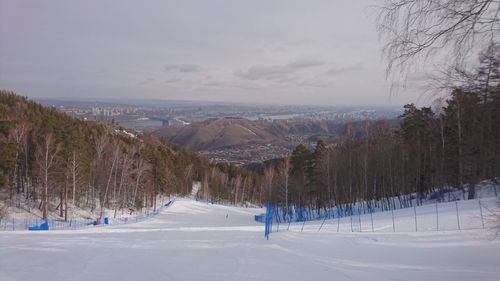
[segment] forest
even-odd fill
[[[190,193],[193,182],[201,182],[200,198],[235,203],[235,197],[239,202],[256,201],[259,197],[258,190],[252,189],[259,177],[255,173],[231,165],[215,165],[193,153],[166,142],[148,134],[135,134],[113,124],[91,121],[83,121],[60,112],[54,108],[42,106],[12,92],[1,90],[0,95],[0,192],[7,205],[20,205],[20,198],[36,204],[43,214],[43,218],[47,218],[49,210],[58,211],[61,218],[68,219],[73,206],[88,209],[102,217],[105,208],[114,210],[114,216],[121,209],[137,211],[145,208],[158,209],[156,198],[162,195],[186,195]]]
[[[348,123],[346,133],[332,143],[326,143],[320,140],[314,150],[310,150],[304,145],[297,146],[290,157],[268,163],[262,174],[264,183],[268,188],[269,201],[282,206],[294,206],[323,209],[339,206],[348,207],[357,202],[374,203],[387,201],[386,205],[395,204],[394,200],[389,202],[388,198],[398,196],[401,205],[401,196],[416,194],[417,203],[432,191],[449,187],[457,187],[468,191],[468,200],[475,197],[475,186],[480,180],[495,179],[500,176],[500,51],[499,45],[492,45],[480,53],[478,66],[473,72],[455,71],[453,77],[454,86],[449,86],[451,80],[444,81],[449,92],[444,102],[435,106],[419,108],[413,104],[404,105],[404,112],[400,117],[401,124],[399,128],[395,128],[386,121],[366,122],[360,131]]]

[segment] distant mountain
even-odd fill
[[[257,125],[258,124],[279,135],[307,135],[318,134],[322,135],[331,134],[335,134],[342,130],[344,126],[344,122],[336,122],[324,120],[302,120],[298,121],[294,120],[276,120],[271,122],[267,121],[257,121]]]
[[[353,121],[339,120],[275,120],[271,122],[267,121],[256,121],[256,124],[276,134],[281,136],[300,135],[307,136],[308,139],[326,139],[345,134],[347,131],[347,124],[351,125],[357,137],[363,137],[365,129],[366,123],[373,125],[381,122],[385,122],[392,127],[399,127],[400,120],[395,118],[393,119],[387,119],[363,121],[357,120]]]
[[[221,118],[212,118],[186,126],[169,126],[163,127],[152,133],[158,137],[162,137],[171,142],[195,151],[211,151],[223,148],[242,148],[251,145],[265,145],[270,144],[288,147],[292,147],[300,143],[314,143],[320,139],[331,141],[347,132],[347,124],[349,124],[357,137],[363,137],[364,135],[366,121],[358,121],[348,122],[341,120],[264,120],[252,121],[244,118],[236,117],[225,117]],[[399,119],[390,119],[388,120],[373,120],[369,123],[373,125],[382,122],[387,122],[389,126],[394,127],[399,126]]]
[[[265,127],[261,125],[244,118],[226,117],[222,118],[213,118],[186,126],[176,126],[164,127],[154,132],[156,136],[163,137],[172,142],[196,151],[209,150],[239,146],[277,144],[284,143],[284,138]]]

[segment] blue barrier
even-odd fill
[[[266,214],[255,215],[255,221],[265,223],[265,237],[269,240],[269,235],[273,232],[272,225],[273,223],[277,224],[276,231],[280,230],[279,225],[284,222],[288,224],[288,231],[292,222],[302,222],[301,233],[307,221],[323,220],[317,231],[319,232],[327,219],[337,219],[337,232],[339,232],[340,218],[350,217],[351,227],[351,232],[359,226],[359,232],[363,231],[362,228],[361,217],[366,214],[372,220],[371,227],[372,232],[374,232],[373,219],[373,213],[392,211],[392,230],[396,233],[395,223],[394,210],[402,209],[413,208],[415,224],[414,230],[417,231],[417,213],[416,208],[419,206],[424,206],[432,204],[436,204],[436,231],[440,230],[438,216],[438,204],[443,204],[447,202],[443,200],[426,201],[410,196],[399,196],[402,198],[385,198],[377,201],[373,200],[340,205],[335,207],[327,207],[319,209],[291,206],[277,206],[267,205]],[[462,229],[460,218],[459,219],[458,201],[452,201],[456,210],[457,222],[457,231]],[[478,202],[479,211],[482,215],[482,207],[480,199]],[[481,214],[482,229],[484,229],[484,220]],[[353,218],[358,221],[353,223]],[[469,229],[481,229],[479,227]]]
[[[262,223],[266,222],[265,221],[265,214],[261,214],[259,215],[255,215],[255,221]]]
[[[49,228],[48,221],[46,221],[41,224],[36,226],[28,227],[28,230],[32,231],[49,230]]]
[[[341,217],[358,216],[362,214],[366,214],[376,212],[375,208],[370,207],[370,206],[363,208],[359,206],[351,207],[337,207],[325,209],[317,209],[301,207],[291,206],[287,207],[283,206],[274,206],[272,215],[275,222],[280,223],[302,222],[307,221],[318,220],[331,219]],[[257,216],[255,216],[255,221],[264,222]]]
[[[161,209],[157,210],[157,211],[144,215],[133,217],[129,217],[113,219],[112,218],[104,217],[102,221],[99,218],[95,220],[68,221],[50,220],[40,221],[40,219],[6,220],[0,220],[0,230],[28,230],[32,231],[41,230],[75,230],[85,228],[91,226],[91,225],[97,227],[101,226],[125,224],[140,222],[146,220],[159,214]],[[175,197],[163,206],[164,209],[171,207],[175,201]]]

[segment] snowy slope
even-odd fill
[[[268,242],[263,237],[263,225],[254,221],[253,215],[261,213],[262,209],[228,207],[178,199],[173,206],[154,218],[140,223],[74,231],[24,232],[0,232],[0,277],[1,281],[20,280],[197,280],[425,280],[498,280],[500,276],[500,239],[494,239],[492,232],[487,230],[406,232],[346,232],[336,233],[331,223],[324,231],[317,233],[317,225],[306,225],[304,232],[292,231],[274,233]],[[448,216],[453,217],[453,212],[443,210],[443,220]],[[376,220],[382,226],[389,223],[382,217]]]
[[[377,212],[370,214],[364,214],[332,219],[308,221],[302,229],[303,222],[287,223],[277,224],[276,221],[273,225],[273,235],[279,231],[297,231],[302,232],[306,231],[319,232],[356,232],[417,232],[463,230],[486,229],[494,227],[496,218],[493,214],[498,211],[498,198],[491,197],[488,198],[430,204],[419,206],[415,208],[407,208],[399,209],[394,211],[394,226],[391,211]]]
[[[5,213],[5,217],[2,219],[12,220],[10,219],[22,220],[24,219],[33,220],[42,218],[42,211],[39,207],[40,202],[34,202],[30,199],[24,198],[24,194],[14,194],[13,199],[10,205],[8,197],[8,193],[4,191],[0,191],[0,209],[4,209]],[[96,207],[92,213],[89,207],[85,208],[81,208],[70,203],[68,205],[69,210],[68,215],[68,220],[85,220],[94,219],[100,216],[100,207],[98,200],[96,200]],[[142,210],[131,212],[128,208],[117,210],[116,218],[124,218],[144,215],[154,211],[152,207],[148,209],[144,208]],[[56,208],[59,204],[59,200],[52,200],[49,204],[48,216],[50,220],[62,220],[65,218],[60,216],[60,211]],[[166,202],[170,201],[170,197],[158,196],[157,201],[157,206],[161,206]],[[114,210],[109,208],[104,208],[103,215],[111,218],[115,217]]]

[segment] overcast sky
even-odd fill
[[[385,78],[385,63],[381,57],[381,47],[375,27],[375,15],[369,6],[377,4],[377,0],[342,1],[338,0],[304,1],[239,0],[159,1],[66,1],[20,1],[0,0],[0,88],[9,89],[30,97],[139,98],[275,103],[342,105],[392,104],[396,105],[418,101],[421,92],[412,88],[390,97],[388,83]]]

